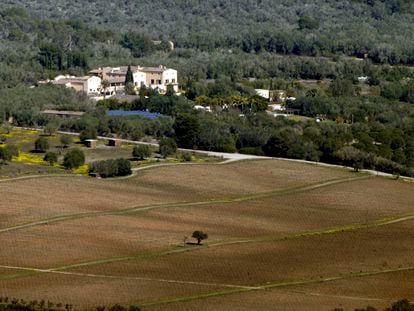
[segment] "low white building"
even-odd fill
[[[210,106],[206,106],[196,105],[195,104],[194,109],[200,111],[212,112],[211,108]]]
[[[357,78],[359,82],[367,82],[369,78],[368,76],[360,76]]]
[[[286,109],[284,105],[280,103],[275,103],[277,104],[272,104],[268,106],[271,111],[285,111]]]
[[[100,93],[101,89],[101,78],[94,76],[74,77],[76,76],[66,76],[60,75],[53,80],[48,82],[57,85],[63,85],[69,88],[73,88],[77,91],[82,91],[89,95],[94,94]]]
[[[269,101],[271,97],[270,90],[264,89],[255,89],[257,95],[258,95],[266,99],[269,99]]]

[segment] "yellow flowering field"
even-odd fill
[[[20,152],[18,157],[13,157],[13,161],[27,163],[25,164],[30,164],[43,165],[47,163],[43,160],[43,157],[37,154],[35,154],[24,152]]]

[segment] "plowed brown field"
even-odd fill
[[[356,174],[348,171],[286,161],[267,160],[233,163],[162,167],[145,170],[134,177],[125,179],[101,180],[83,177],[46,177],[0,182],[0,296],[5,296],[70,303],[78,307],[115,304],[141,304],[144,309],[163,310],[264,310],[280,306],[279,310],[294,310],[299,306],[304,310],[329,310],[340,306],[348,308],[364,307],[369,304],[380,308],[402,297],[412,299],[414,256],[414,183]],[[184,236],[190,241],[193,230],[204,230],[210,237],[201,246],[184,244]]]

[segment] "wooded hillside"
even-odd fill
[[[76,0],[70,2],[63,0],[4,0],[0,7],[21,6],[37,16],[43,18],[80,20],[88,24],[98,25],[115,32],[129,30],[144,32],[157,39],[162,38],[174,41],[180,47],[194,47],[205,50],[212,50],[218,48],[240,49],[246,52],[255,52],[266,51],[291,54],[312,55],[344,54],[358,56],[366,54],[376,62],[387,63],[414,63],[414,34],[412,30],[414,22],[414,5],[412,1],[404,0],[350,0],[346,1],[324,0],[306,1],[296,0],[238,0],[234,1],[218,0],[203,1],[199,0],[178,0],[174,1],[164,0],[117,1],[103,0],[98,1]]]

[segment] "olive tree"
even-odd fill
[[[197,244],[200,245],[202,240],[208,239],[208,234],[203,232],[204,231],[198,231],[198,230],[193,232],[192,237],[196,239],[197,240]]]
[[[48,140],[44,137],[40,137],[36,139],[35,144],[35,150],[39,152],[46,152],[49,148],[49,144]]]
[[[75,169],[81,166],[85,163],[85,155],[83,151],[78,148],[75,148],[70,150],[66,153],[64,157],[63,166],[68,169]]]
[[[138,145],[133,148],[133,150],[132,154],[134,158],[139,158],[137,159],[143,160],[151,156],[151,150],[150,146],[146,145]]]

